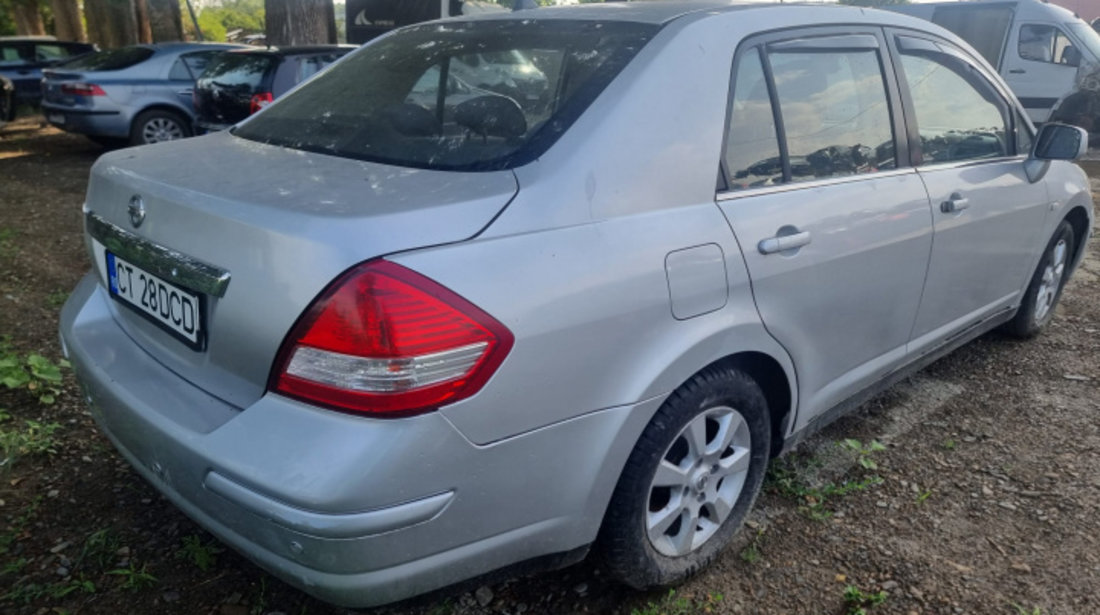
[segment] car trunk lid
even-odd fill
[[[124,150],[103,156],[93,169],[86,202],[88,214],[132,239],[123,242],[150,244],[180,259],[227,273],[229,279],[221,297],[201,284],[181,283],[180,288],[201,291],[206,338],[204,350],[193,348],[132,307],[113,300],[116,321],[154,358],[189,382],[240,408],[261,397],[277,352],[287,332],[324,287],[349,267],[368,259],[418,247],[461,241],[475,236],[508,204],[518,188],[512,171],[465,173],[410,169],[304,152],[243,140],[226,132],[181,142]],[[109,286],[107,255],[114,240],[90,239],[92,259],[102,285]],[[152,265],[138,252],[114,249],[139,267],[167,278],[176,273]],[[145,217],[131,219],[131,203],[140,198]]]

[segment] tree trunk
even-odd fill
[[[133,0],[84,0],[84,7],[89,40],[104,49],[121,47],[138,43],[138,30]]]
[[[16,31],[18,35],[46,35],[44,24],[39,9],[38,0],[14,0],[12,5],[16,26]]]
[[[265,0],[266,42],[270,45],[280,46],[336,43],[336,31],[333,0]]]
[[[83,42],[87,40],[85,34],[77,0],[51,0],[55,27],[55,35],[59,40]]]
[[[147,0],[149,12],[149,19],[154,42],[180,41],[184,39],[181,18],[181,8],[178,0]]]
[[[153,41],[149,13],[149,9],[146,0],[133,0],[135,20],[137,28],[138,41],[141,43],[152,43]]]

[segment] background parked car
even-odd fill
[[[85,43],[58,41],[50,37],[2,37],[0,41],[0,75],[8,78],[15,84],[16,106],[24,104],[38,105],[41,99],[40,83],[43,69],[54,66],[69,59],[96,51],[95,45]]]
[[[248,49],[222,54],[211,62],[196,84],[194,99],[198,131],[205,132],[221,130],[244,119],[344,55],[357,47],[350,45],[327,45],[323,46]]]
[[[49,123],[66,131],[83,134],[99,142],[110,145],[126,142],[137,145],[190,137],[195,114],[191,99],[195,81],[213,57],[226,50],[244,47],[240,45],[201,43],[168,43],[149,45],[139,45],[104,51],[82,57],[44,72],[42,109]]]
[[[14,92],[14,85],[10,79],[0,76],[0,127],[14,118],[15,111]]]

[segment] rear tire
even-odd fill
[[[1031,338],[1039,334],[1052,319],[1063,288],[1067,279],[1070,265],[1075,253],[1076,241],[1073,229],[1069,222],[1064,220],[1060,223],[1047,246],[1025,293],[1020,306],[1014,318],[1005,325],[1005,329],[1009,334],[1022,339]]]
[[[141,145],[181,139],[192,136],[190,121],[180,114],[172,111],[154,109],[143,112],[136,117],[132,125],[130,137],[130,145]]]
[[[600,546],[610,572],[621,581],[639,590],[679,583],[713,561],[741,526],[761,488],[770,453],[770,418],[765,398],[759,386],[747,375],[730,367],[711,367],[696,375],[668,398],[645,429],[628,460],[613,495],[601,531]]]

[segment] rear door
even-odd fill
[[[911,351],[928,350],[947,337],[1007,312],[1018,300],[1040,240],[1037,236],[1049,207],[1044,183],[1029,183],[1023,167],[1031,134],[1012,103],[972,57],[945,41],[910,33],[892,35],[899,67],[899,80],[911,128],[917,132],[910,138],[913,159],[931,197],[935,239],[924,292],[914,329]]]
[[[931,247],[930,206],[924,185],[908,163],[903,126],[894,88],[894,77],[883,50],[885,42],[879,29],[844,28],[777,34],[743,46],[737,57],[725,156],[726,189],[717,198],[741,245],[759,312],[768,331],[787,349],[797,366],[800,407],[796,428],[888,373],[905,359],[907,339],[916,315]]]

